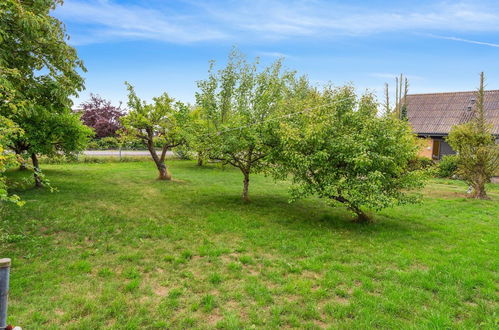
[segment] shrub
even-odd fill
[[[426,170],[430,169],[435,166],[435,164],[433,160],[429,158],[420,156],[417,156],[417,157],[410,161],[408,165],[408,167],[410,171],[421,170]]]
[[[436,173],[438,177],[447,178],[449,178],[456,174],[456,172],[458,168],[458,157],[455,155],[447,155],[442,158],[438,164],[438,168]]]
[[[89,150],[116,150],[120,148],[120,142],[118,138],[114,137],[104,137],[106,138],[95,139],[89,142],[87,148]],[[147,150],[146,146],[140,141],[136,140],[128,140],[123,142],[121,149],[124,150]]]
[[[113,137],[105,137],[98,140],[99,148],[101,150],[107,150],[118,149],[120,148],[120,144],[117,138]]]
[[[90,150],[100,150],[100,146],[98,141],[97,140],[94,140],[90,141],[87,145],[87,149]]]
[[[189,148],[184,145],[182,146],[180,146],[174,149],[174,152],[177,158],[181,160],[190,160],[192,159],[191,155],[192,156],[190,151]]]

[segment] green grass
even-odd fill
[[[243,178],[237,170],[213,166],[198,168],[190,161],[175,161],[171,168],[176,182],[158,182],[153,164],[146,162],[94,164],[44,165],[45,172],[59,192],[31,189],[17,191],[27,203],[23,208],[9,206],[2,210],[0,225],[0,256],[12,258],[9,322],[27,329],[126,329],[203,328],[355,328],[498,328],[498,293],[499,187],[490,185],[490,202],[464,199],[465,186],[461,182],[434,180],[425,190],[424,203],[385,210],[377,214],[375,223],[367,225],[353,224],[351,215],[342,208],[333,208],[316,199],[288,203],[287,185],[261,176],[253,176],[250,189],[252,203],[246,204],[239,200]],[[19,179],[27,173],[11,172],[11,177]]]

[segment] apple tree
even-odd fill
[[[149,151],[154,161],[159,173],[158,180],[171,180],[172,178],[165,163],[167,151],[172,149],[185,143],[185,129],[188,124],[189,114],[189,107],[181,102],[176,101],[165,93],[158,97],[153,98],[153,103],[148,103],[140,99],[137,95],[132,85],[126,83],[128,91],[128,106],[129,110],[127,114],[121,118],[123,128],[122,133],[125,138],[140,140]],[[159,155],[154,146],[158,144],[162,146]]]
[[[272,149],[271,145],[273,138],[271,121],[278,115],[280,106],[288,93],[290,84],[295,78],[295,73],[283,70],[281,59],[259,71],[258,60],[250,64],[243,55],[235,50],[230,53],[226,67],[215,72],[213,61],[210,66],[208,78],[198,82],[199,91],[196,95],[196,100],[206,124],[206,129],[201,130],[197,140],[206,146],[205,150],[209,158],[218,160],[231,165],[239,169],[243,176],[243,188],[242,199],[249,202],[249,190],[250,174],[263,171],[267,168],[267,157]]]
[[[351,86],[337,88],[327,87],[321,91],[313,89],[304,90],[305,97],[299,102],[289,102],[286,112],[298,114],[278,123],[276,136],[280,141],[271,154],[272,169],[276,178],[290,178],[293,183],[293,198],[315,195],[334,203],[343,204],[356,215],[359,222],[370,221],[366,210],[377,210],[397,204],[412,202],[417,198],[407,190],[422,186],[422,175],[409,169],[409,162],[416,157],[418,148],[408,123],[388,114],[378,115],[378,103],[370,93],[358,98]]]

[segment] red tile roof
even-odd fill
[[[457,92],[407,95],[407,112],[408,120],[412,125],[414,132],[420,135],[447,135],[452,127],[452,126],[466,122],[472,118],[474,110],[476,106],[473,100],[476,100],[476,92],[472,91],[466,92]],[[488,122],[493,125],[492,133],[499,136],[499,90],[491,90],[485,92],[484,106]]]

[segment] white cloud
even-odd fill
[[[185,0],[178,2],[145,1],[138,5],[122,5],[110,0],[67,0],[64,5],[56,10],[56,14],[67,23],[81,23],[82,30],[71,31],[76,37],[76,42],[86,43],[113,40],[121,38],[140,39],[152,39],[175,43],[189,43],[213,40],[227,40],[232,43],[238,41],[271,40],[298,38],[314,38],[325,40],[339,36],[368,35],[377,33],[406,31],[423,33],[454,34],[460,32],[499,32],[499,3],[483,1],[479,6],[468,1],[454,2],[434,2],[429,5],[391,6],[380,7],[367,4],[361,7],[322,0],[273,0],[201,1]],[[473,42],[463,39],[457,41]],[[483,43],[491,46],[495,44]]]
[[[499,9],[497,4],[488,5],[484,3],[479,6],[465,2],[450,3],[446,2],[437,3],[430,6],[421,6],[413,5],[407,8],[387,7],[378,9],[374,6],[365,5],[361,7],[342,5],[326,1],[289,1],[255,0],[250,3],[245,1],[236,2],[231,6],[225,5],[221,6],[205,5],[204,8],[212,15],[243,31],[251,31],[260,33],[260,37],[273,38],[280,38],[302,36],[362,35],[376,33],[408,30],[413,31],[443,30],[462,31],[499,31]]]
[[[56,15],[64,21],[70,22],[83,23],[85,28],[84,33],[76,33],[75,43],[88,43],[126,38],[133,39],[150,39],[178,43],[187,43],[226,38],[226,34],[222,31],[205,25],[196,23],[196,17],[164,12],[158,9],[142,7],[132,5],[126,6],[109,1],[102,0],[86,1],[75,0],[65,2],[63,6],[56,10]]]
[[[278,52],[272,52],[262,51],[257,53],[258,56],[268,57],[281,58],[285,58],[289,59],[293,57],[284,53]]]

